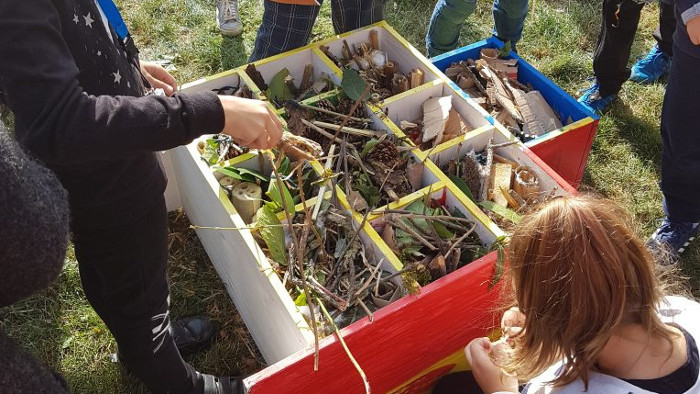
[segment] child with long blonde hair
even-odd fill
[[[682,297],[665,295],[656,274],[654,260],[643,243],[630,228],[626,213],[613,202],[584,196],[555,198],[538,211],[525,217],[513,232],[509,247],[509,260],[512,291],[517,307],[506,312],[502,321],[506,341],[491,343],[488,338],[475,339],[464,349],[475,378],[485,393],[518,392],[519,383],[527,382],[523,393],[700,393],[698,350],[695,342],[700,336],[700,304]]]

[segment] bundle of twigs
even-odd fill
[[[391,276],[402,275],[404,285],[412,292],[411,283],[425,285],[454,271],[484,254],[486,250],[475,232],[475,222],[458,215],[458,211],[452,212],[435,200],[430,200],[430,207],[418,201],[403,209],[385,210],[378,226],[378,231],[387,244],[400,258],[405,268]]]

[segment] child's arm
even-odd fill
[[[64,164],[119,157],[141,152],[163,150],[187,143],[200,135],[227,132],[232,134],[240,142],[255,148],[275,146],[281,135],[281,124],[262,101],[236,98],[220,98],[212,92],[188,94],[176,94],[171,97],[92,96],[86,93],[79,82],[79,69],[63,36],[59,13],[53,0],[0,0],[0,86],[7,104],[15,113],[17,139],[28,149],[47,163]]]
[[[700,2],[697,0],[675,0],[675,4],[681,15],[681,19],[686,26],[689,37],[692,43],[696,45],[700,45],[700,17]]]

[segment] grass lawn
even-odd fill
[[[116,352],[116,343],[95,313],[85,301],[74,256],[69,253],[65,268],[58,281],[48,290],[11,307],[0,310],[0,327],[65,376],[75,393],[137,393],[146,391],[142,385],[122,370],[119,364],[110,361],[110,354]],[[657,185],[660,172],[661,139],[659,133],[659,122],[665,85],[661,83],[643,86],[627,83],[610,111],[602,117],[589,159],[582,189],[598,193],[618,201],[632,213],[642,235],[647,237],[655,227],[655,219],[662,217],[660,192]],[[170,60],[178,69],[173,73],[182,83],[244,64],[251,51],[262,13],[262,0],[240,0],[240,13],[246,27],[241,37],[223,38],[216,27],[214,0],[119,0],[119,4],[145,59]],[[221,338],[212,349],[189,360],[200,371],[218,374],[250,374],[262,368],[264,363],[193,231],[188,229],[187,219],[179,212],[170,216],[171,236],[170,276],[174,317],[205,313],[221,321]],[[518,45],[520,55],[575,97],[579,89],[587,87],[586,77],[592,76],[592,57],[600,21],[600,0],[539,0],[531,4],[523,39]],[[420,50],[424,50],[424,37],[434,0],[388,0],[385,9],[388,22]],[[480,1],[476,11],[462,29],[461,44],[466,45],[489,36],[492,23],[490,1]],[[654,44],[651,34],[658,20],[658,9],[655,4],[645,7],[633,51],[631,62]],[[684,255],[682,270],[696,296],[700,295],[700,247],[695,244]],[[312,37],[317,40],[333,34],[329,4],[324,4]]]

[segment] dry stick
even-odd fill
[[[309,214],[308,208],[306,204],[306,200],[305,195],[301,186],[303,183],[303,176],[300,170],[297,174],[297,180],[299,187],[299,193],[301,201],[305,216],[305,221],[304,226],[309,225],[313,230],[315,234],[319,240],[319,247],[322,253],[320,257],[324,262],[327,261],[328,254],[325,248],[325,244],[326,243],[322,242],[323,238],[319,232],[317,227],[310,221],[308,220]],[[319,202],[323,200],[323,196],[324,192],[321,192],[317,198]],[[320,202],[316,207],[320,208]],[[315,212],[316,215],[319,212]],[[315,217],[313,219],[315,222]],[[331,150],[332,151],[334,145]]]
[[[306,104],[298,102],[295,102],[294,106],[295,105],[308,110],[324,113],[330,115],[341,118],[343,118],[347,115],[336,112],[320,107],[316,107]],[[371,119],[354,117],[350,116],[350,120],[363,123],[367,123],[371,122]]]
[[[314,336],[315,344],[314,371],[318,371],[319,353],[319,343],[318,330],[314,312],[314,308],[310,294],[303,264],[303,258],[304,258],[302,246],[295,231],[290,231],[291,236],[297,252],[297,262],[299,266],[301,281],[302,279],[302,286],[308,304],[311,311],[311,316],[312,328]],[[274,157],[270,151],[269,153],[271,156],[271,162],[275,176],[276,181],[279,189],[283,207],[287,206],[285,199],[284,193],[281,192],[283,189],[279,173],[277,167],[274,162]],[[285,208],[284,211],[288,223],[293,223],[291,215]],[[306,232],[308,235],[308,230]]]
[[[438,250],[438,248],[433,245],[422,236],[408,226],[403,223],[399,221],[394,222],[394,221],[388,219],[384,219],[387,223],[409,234],[413,238],[428,248],[432,251]]]
[[[334,137],[334,135],[328,132],[312,123],[307,120],[302,118],[301,121],[304,125],[312,129],[325,137],[330,139],[334,142],[341,144],[344,143],[344,140]]]
[[[284,223],[282,224],[271,225],[259,226],[255,226],[233,227],[214,227],[208,226],[190,225],[191,229],[217,230],[217,231],[221,230],[230,231],[238,231],[247,229],[252,230],[258,229],[262,227],[304,227],[304,224],[292,224]]]
[[[374,131],[344,126],[339,126],[335,124],[321,121],[313,121],[312,123],[317,126],[327,129],[341,131],[347,134],[360,136],[365,137],[379,137],[380,135],[379,133]]]
[[[445,254],[444,258],[447,259],[452,251],[472,233],[476,226],[475,223],[471,228],[456,241]]]
[[[328,182],[324,182],[319,189],[319,193],[317,199],[317,201],[312,214],[311,217],[312,220],[315,221],[317,217],[321,207]],[[332,144],[329,150],[329,155],[325,164],[324,170],[329,170],[332,164],[332,158],[335,151],[336,145]],[[323,240],[320,236],[318,240]]]
[[[396,214],[411,215],[411,217],[418,219],[435,220],[451,220],[468,224],[473,224],[473,221],[463,218],[451,216],[441,215],[430,216],[428,215],[418,215],[413,212],[405,210],[399,209],[387,209],[383,210],[372,211],[372,213],[381,214],[388,214],[392,213]]]
[[[371,390],[370,385],[365,373],[362,369],[359,364],[350,351],[341,334],[335,322],[328,312],[324,305],[319,299],[319,305],[329,323],[333,328],[341,344],[349,358],[358,372],[363,381],[364,386],[366,394],[370,394]]]

